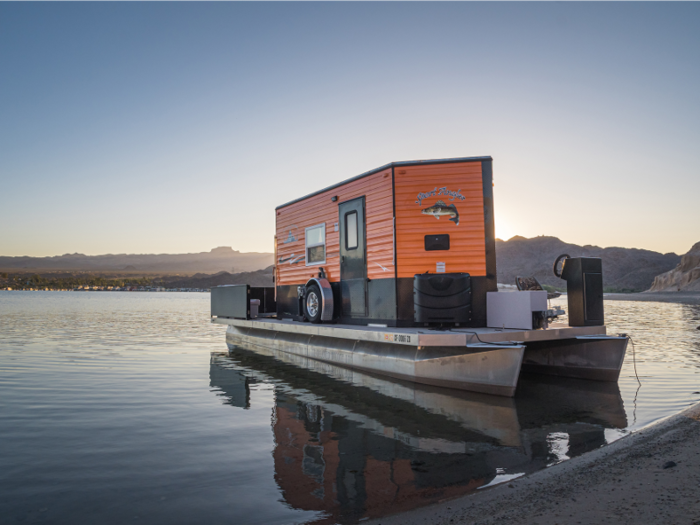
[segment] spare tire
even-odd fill
[[[321,292],[317,284],[311,284],[306,288],[306,292],[304,300],[304,313],[306,318],[313,323],[320,323],[323,305],[323,301]]]

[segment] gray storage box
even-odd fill
[[[250,289],[249,285],[227,285],[211,288],[211,316],[242,319],[250,319]]]

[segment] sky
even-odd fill
[[[570,243],[643,248],[685,254],[700,236],[700,3],[362,3],[0,3],[0,255],[31,255],[202,252],[223,245],[244,251],[273,251],[275,206],[393,161],[492,155],[497,237],[552,235]]]

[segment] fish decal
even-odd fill
[[[457,226],[459,223],[459,214],[455,205],[453,204],[447,205],[443,200],[438,200],[435,204],[427,208],[421,210],[421,214],[431,215],[438,219],[442,216],[447,216],[451,217],[447,220],[453,221]]]

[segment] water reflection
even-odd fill
[[[309,370],[238,350],[232,358],[227,357],[222,326],[210,324],[208,294],[177,294],[0,292],[0,523],[122,524],[137,520],[151,524],[195,523],[264,525],[298,523],[324,513],[336,522],[410,508],[444,497],[461,494],[555,463],[670,415],[700,399],[700,305],[608,301],[605,306],[609,333],[627,332],[634,338],[641,389],[635,379],[631,353],[627,355],[617,388],[591,382],[522,382],[514,400],[411,386],[312,363]],[[620,392],[628,418],[621,411]]]
[[[435,500],[453,497],[545,467],[606,444],[606,430],[626,428],[627,420],[617,384],[557,378],[522,378],[515,399],[443,389],[392,380],[280,353],[261,354],[237,348],[230,353],[211,353],[210,384],[225,403],[247,409],[257,388],[274,386],[275,392],[271,430],[275,438],[274,459],[275,479],[287,504],[295,508],[327,512],[327,520],[351,520],[407,510]]]

